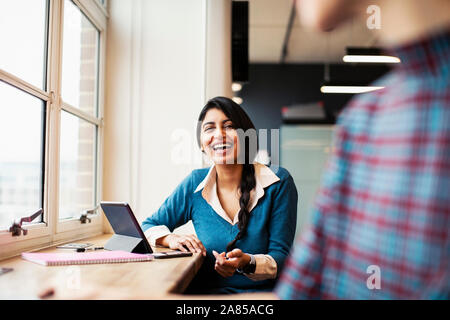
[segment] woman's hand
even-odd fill
[[[186,235],[170,234],[157,240],[156,244],[165,246],[171,249],[177,249],[184,252],[188,252],[189,251],[193,253],[202,253],[203,256],[206,256],[206,250],[202,242],[198,239],[196,235]]]
[[[225,277],[229,277],[233,275],[237,269],[241,269],[249,263],[251,259],[248,254],[243,253],[241,249],[235,249],[227,253],[223,252],[220,254],[213,250],[213,254],[216,259],[215,265],[215,269],[221,276]]]

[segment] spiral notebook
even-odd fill
[[[35,263],[47,266],[71,265],[84,264],[97,264],[118,263],[151,261],[155,258],[151,255],[130,253],[123,251],[101,251],[103,252],[67,253],[22,253],[22,258]]]

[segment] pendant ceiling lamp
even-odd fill
[[[398,57],[386,55],[384,55],[381,49],[373,47],[368,48],[358,47],[346,47],[346,54],[343,58],[343,61],[347,63],[375,63],[392,64],[401,63],[401,61]]]
[[[342,85],[330,83],[325,83],[325,84],[321,86],[320,91],[323,93],[345,94],[356,94],[369,92],[379,90],[385,88],[382,86],[371,86],[353,85],[345,84],[347,85]]]
[[[346,83],[331,81],[330,78],[330,67],[327,62],[324,67],[324,80],[323,84],[320,88],[320,91],[325,94],[356,94],[369,92],[385,88],[382,86],[373,86],[354,83]]]

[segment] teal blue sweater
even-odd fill
[[[236,274],[228,278],[221,277],[214,269],[215,259],[211,251],[224,252],[228,243],[234,239],[239,231],[237,224],[232,225],[217,214],[202,196],[201,192],[194,193],[197,187],[201,183],[208,173],[208,168],[193,171],[175,190],[165,201],[156,213],[149,217],[141,224],[144,231],[154,226],[165,225],[172,231],[190,220],[192,220],[197,235],[207,250],[207,255],[202,266],[187,292],[194,293],[232,293],[258,291],[269,291],[273,289],[276,279],[272,280],[253,281],[244,275]],[[277,275],[279,275],[292,245],[295,233],[297,216],[297,202],[298,196],[294,181],[287,170],[280,167],[275,173],[281,180],[265,188],[265,193],[251,212],[246,237],[236,242],[236,247],[249,254],[268,254],[273,257],[277,264]]]

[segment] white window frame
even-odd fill
[[[93,116],[64,102],[61,98],[62,46],[64,6],[64,0],[49,0],[47,75],[47,90],[45,91],[5,71],[0,68],[0,80],[45,101],[46,115],[46,120],[44,172],[44,181],[43,222],[31,224],[24,227],[28,230],[28,234],[14,237],[6,230],[0,230],[0,260],[19,254],[24,251],[40,248],[97,235],[103,233],[103,217],[101,210],[97,210],[97,214],[89,217],[92,221],[83,225],[77,217],[59,221],[59,158],[60,128],[61,110],[66,111],[97,126],[97,130],[96,195],[97,202],[101,200],[102,192],[103,133],[106,44],[107,21],[108,17],[106,9],[98,0],[71,0],[99,31],[98,96],[98,117]]]
[[[96,5],[97,5],[106,17],[109,18],[108,10],[109,0],[105,0],[104,4],[101,3],[101,0],[95,0]]]

